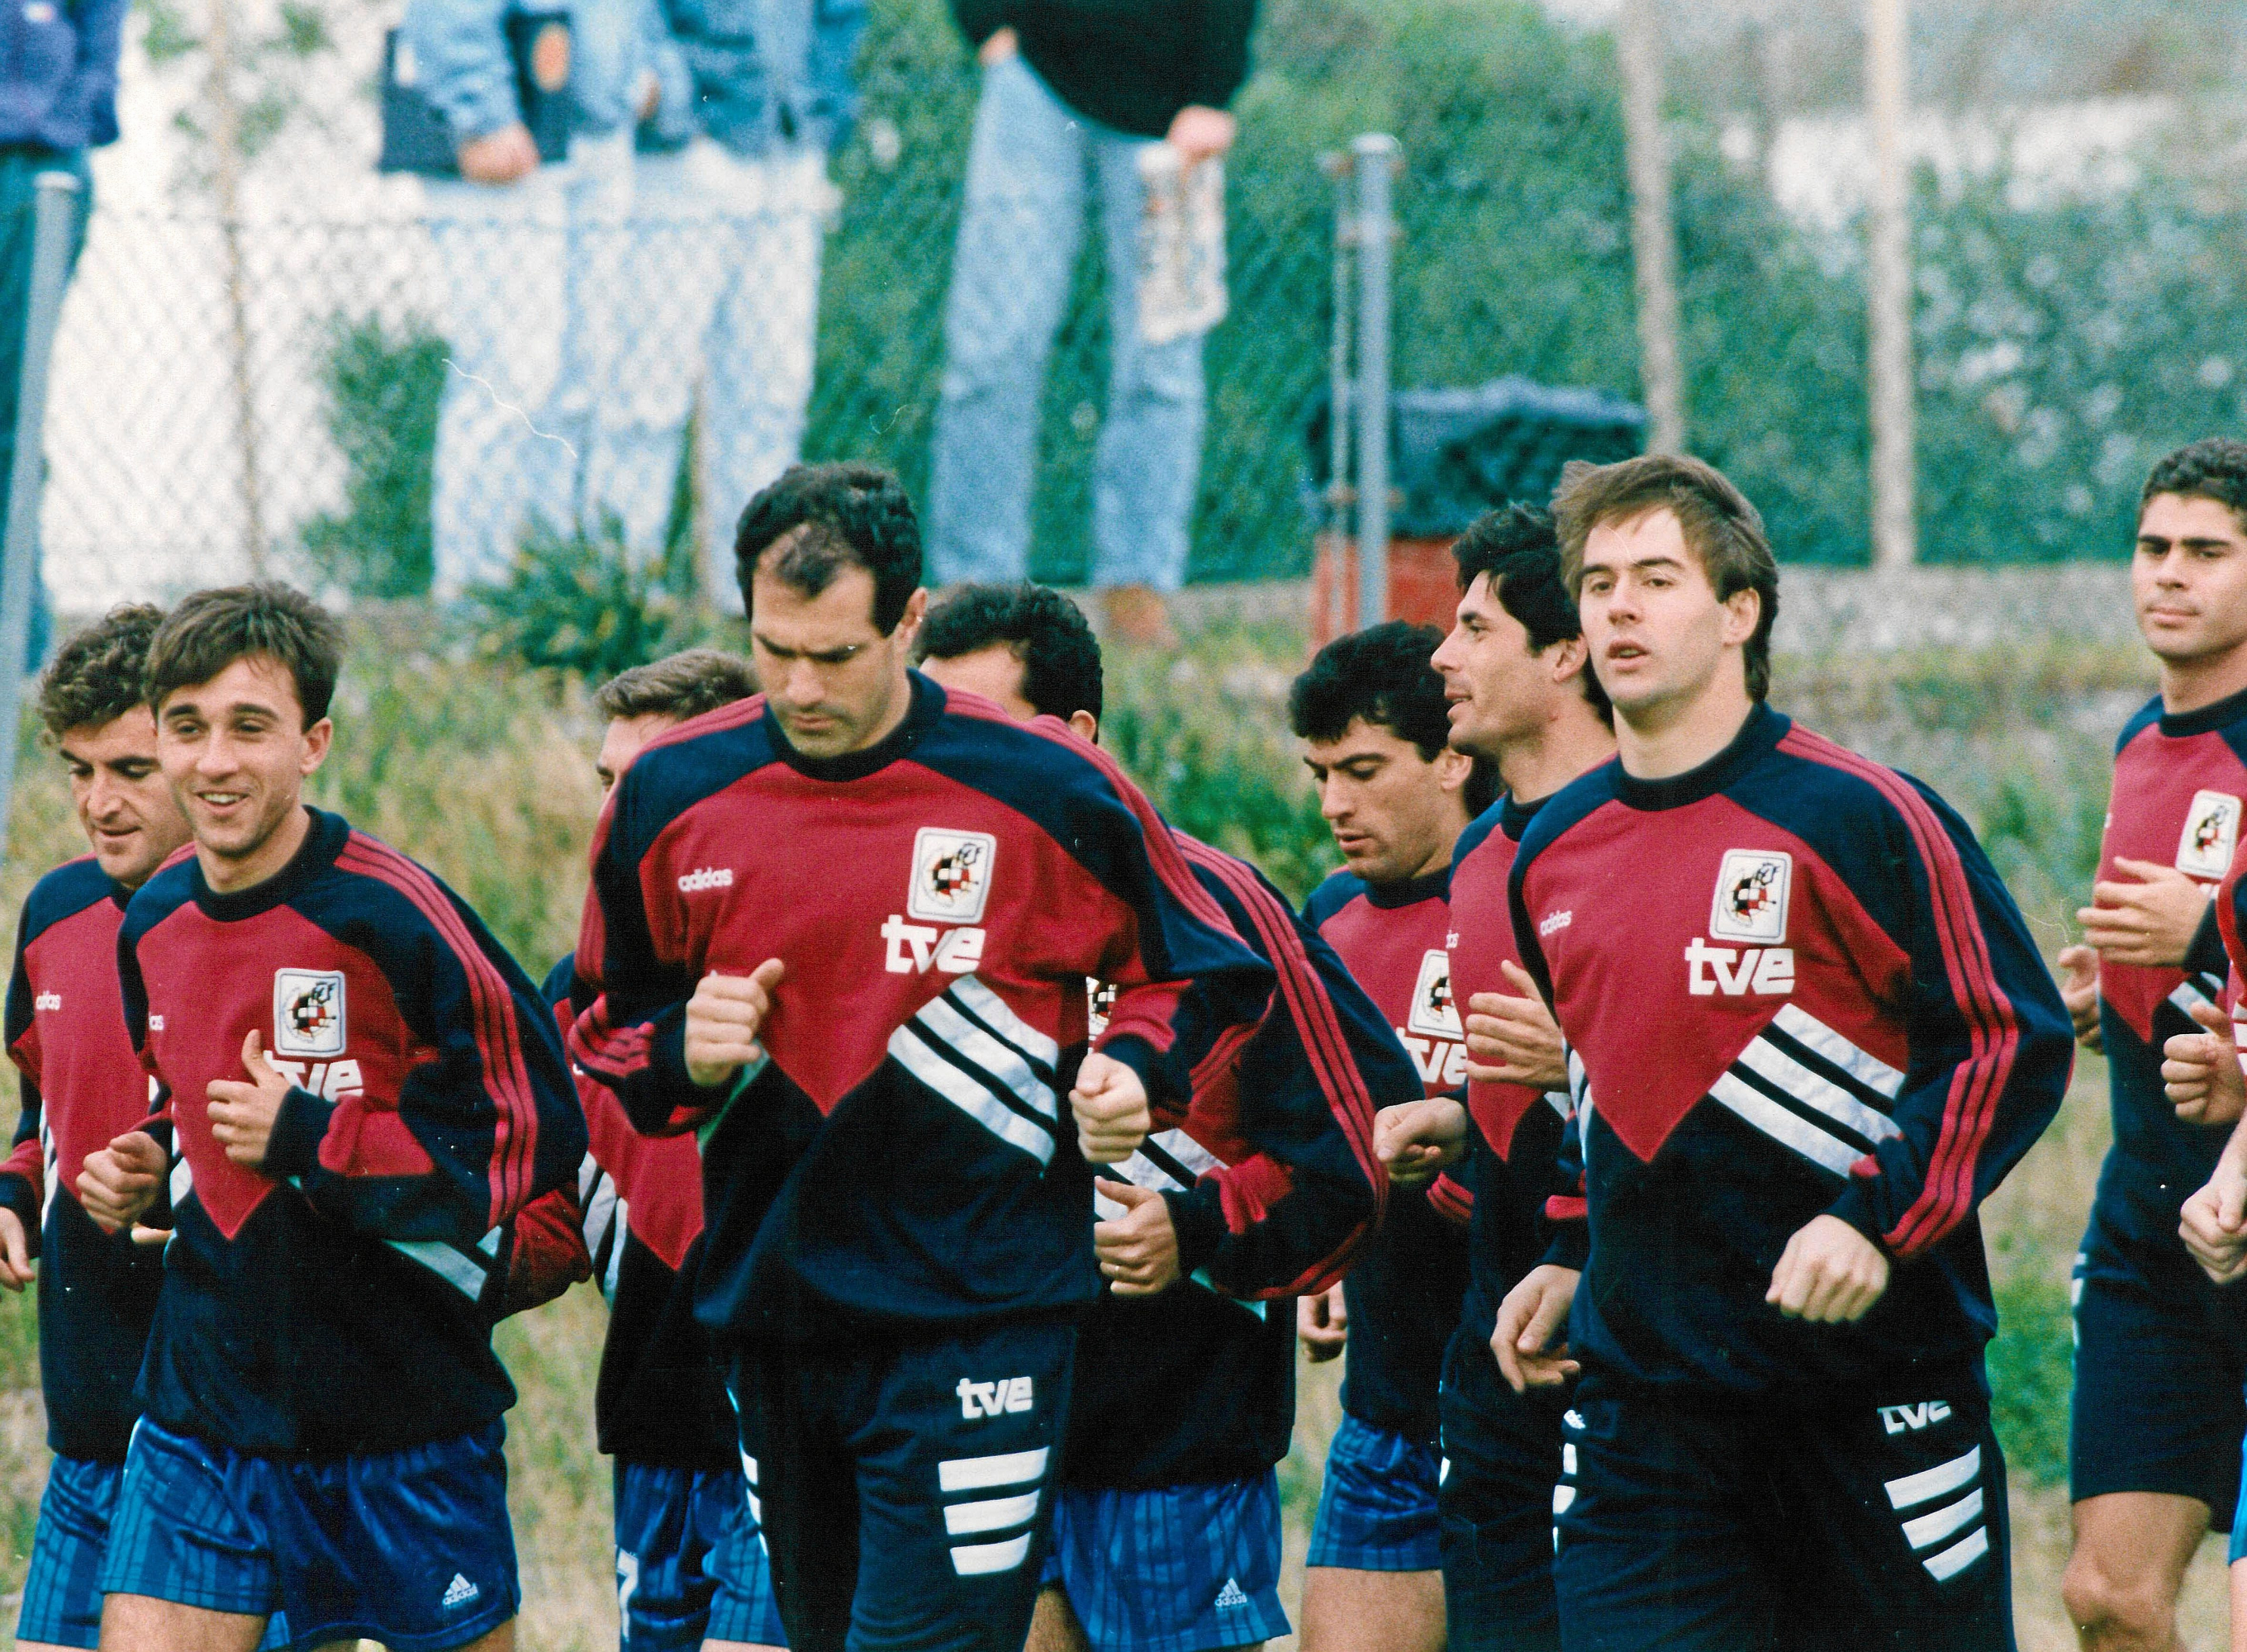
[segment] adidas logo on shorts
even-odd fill
[[[1221,1610],[1246,1608],[1251,1602],[1234,1578],[1228,1577],[1216,1597],[1214,1603],[1215,1609]]]
[[[477,1586],[465,1578],[464,1574],[456,1573],[442,1596],[441,1608],[450,1610],[466,1605],[478,1598],[481,1592]]]

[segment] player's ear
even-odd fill
[[[1067,720],[1072,731],[1089,742],[1096,744],[1098,737],[1097,720],[1089,710],[1079,708],[1070,713]]]
[[[1564,684],[1588,666],[1588,646],[1585,638],[1581,634],[1550,645],[1550,665],[1555,686]]]
[[[1474,772],[1475,760],[1470,755],[1446,746],[1432,762],[1439,788],[1447,793],[1457,793],[1465,786]]]
[[[1724,639],[1726,645],[1745,645],[1754,635],[1761,617],[1761,594],[1752,588],[1745,588],[1723,600],[1727,614],[1724,630]]]
[[[893,635],[894,640],[909,650],[925,618],[929,598],[927,587],[922,586],[915,589],[909,597]]]
[[[308,777],[320,768],[326,759],[331,746],[333,728],[331,718],[324,717],[305,730],[304,740],[304,754],[300,762],[300,773]]]

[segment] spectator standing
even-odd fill
[[[648,17],[660,35],[652,59],[663,80],[654,117],[640,127],[625,276],[605,294],[601,342],[605,351],[585,487],[590,512],[613,513],[629,548],[650,552],[665,543],[690,410],[699,399],[697,543],[702,583],[715,604],[733,596],[732,531],[742,504],[797,460],[812,386],[822,248],[836,195],[827,176],[827,159],[846,134],[857,100],[850,69],[866,20],[866,0],[649,0]]]
[[[425,207],[447,292],[447,372],[437,439],[432,505],[435,594],[444,597],[504,573],[525,528],[539,522],[566,530],[580,523],[581,456],[590,444],[598,345],[585,325],[588,301],[617,283],[631,199],[633,131],[639,119],[655,113],[665,74],[653,60],[659,41],[639,0],[560,0],[542,8],[569,26],[541,38],[530,54],[533,79],[568,92],[573,108],[567,158],[543,164],[516,96],[516,71],[506,32],[515,0],[408,0],[402,32],[420,85],[452,129],[461,177],[425,179]]]
[[[0,521],[4,521],[12,474],[17,405],[31,290],[37,175],[61,170],[79,182],[67,265],[72,271],[83,245],[92,199],[87,150],[116,141],[119,133],[115,107],[121,27],[126,0],[27,0],[0,10]],[[44,584],[38,581],[27,653],[29,665],[44,659],[50,622]]]
[[[1136,257],[1146,195],[1141,158],[1155,143],[1169,142],[1188,168],[1225,154],[1236,129],[1226,106],[1245,78],[1255,0],[953,0],[955,17],[984,67],[946,324],[946,362],[936,433],[932,495],[932,569],[939,583],[1021,579],[1027,569],[1033,465],[1043,372],[1065,303],[1083,229],[1087,169],[1096,171],[1108,268],[1111,360],[1107,409],[1095,459],[1093,585],[1101,589],[1110,628],[1123,640],[1160,643],[1171,639],[1164,597],[1184,581],[1204,421],[1202,332],[1150,345],[1140,329]]]

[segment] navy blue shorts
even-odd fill
[[[1563,1480],[1554,1494],[1559,1543],[1554,1571],[1566,1652],[2013,1652],[2004,1469],[1977,1358],[1847,1395],[1719,1396],[1627,1387],[1587,1375],[1565,1419]]]
[[[1439,1450],[1345,1414],[1330,1444],[1306,1566],[1381,1572],[1435,1571],[1442,1563],[1438,1509]]]
[[[1060,1466],[1076,1335],[1074,1320],[1046,1319],[966,1327],[952,1334],[811,1348],[770,1344],[743,1352],[733,1371],[748,1474],[790,1646],[802,1652],[1021,1652],[1034,1610]]]
[[[124,1465],[58,1456],[54,1460],[40,1505],[16,1635],[17,1641],[82,1648],[98,1647],[102,1602],[99,1577]]]
[[[1567,1403],[1564,1389],[1534,1389],[1519,1396],[1503,1381],[1490,1348],[1488,1328],[1461,1326],[1447,1349],[1442,1394],[1441,1546],[1449,1643],[1454,1652],[1550,1652],[1560,1646],[1557,1607],[1554,1590],[1552,1499],[1564,1465],[1561,1422]]]
[[[521,1600],[506,1495],[503,1425],[496,1421],[468,1434],[390,1452],[310,1460],[260,1457],[171,1432],[144,1418],[134,1430],[99,1585],[104,1592],[140,1594],[213,1611],[262,1616],[285,1611],[291,1646],[315,1647],[355,1636],[379,1641],[395,1652],[439,1652],[469,1642],[516,1616]]]
[[[2247,1376],[2247,1339],[2242,1326],[2247,1295],[2212,1284],[2174,1239],[2157,1250],[2114,1239],[2095,1209],[2073,1272],[2075,1354],[2070,1439],[2071,1499],[2121,1492],[2155,1492],[2197,1498],[2209,1507],[2213,1529],[2229,1529],[2238,1489],[2240,1446],[2247,1419],[2241,1388]]]
[[[1093,1652],[1205,1652],[1259,1642],[1292,1632],[1278,1594],[1282,1556],[1281,1507],[1275,1472],[1255,1478],[1132,1491],[1063,1487],[1059,1494],[1042,1587],[1062,1589]]]
[[[618,1587],[622,1643],[632,1652],[693,1652],[707,1639],[768,1646],[786,1646],[757,1522],[751,1514],[746,1480],[740,1470],[709,1471],[618,1460],[613,1466]]]

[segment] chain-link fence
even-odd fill
[[[337,33],[322,124],[252,157],[241,210],[224,222],[207,187],[102,188],[56,355],[44,527],[48,583],[66,611],[267,567],[376,594],[409,594],[453,570],[488,573],[536,516],[552,536],[689,548],[720,537],[745,492],[798,446],[806,458],[860,458],[896,467],[925,503],[946,370],[945,317],[980,78],[939,0],[880,0],[857,69],[864,107],[821,188],[803,179],[639,157],[629,208],[582,168],[576,208],[553,177],[504,194],[372,176],[374,32]],[[1230,313],[1205,341],[1206,413],[1192,519],[1191,577],[1300,575],[1311,557],[1304,421],[1327,376],[1334,196],[1317,160],[1370,129],[1400,139],[1393,358],[1398,386],[1474,386],[1507,374],[1636,396],[1637,358],[1621,126],[1608,42],[1498,0],[1267,0],[1228,174]],[[1916,236],[1923,557],[1966,562],[2116,555],[2146,463],[2173,442],[2247,423],[2247,306],[2237,304],[2247,215],[2227,180],[2190,171],[2174,143],[2071,192],[2023,192],[2004,174],[1922,179]],[[1676,111],[1677,200],[1688,439],[1761,504],[1783,556],[1846,564],[1866,556],[1863,300],[1854,228],[1793,216],[1773,199],[1771,142],[1686,108]],[[1109,320],[1097,205],[1089,201],[1035,414],[1031,571],[1075,582],[1092,566],[1097,450],[1110,430]],[[1064,225],[1031,214],[1022,234],[1059,238]],[[124,152],[147,140],[128,108]]]

